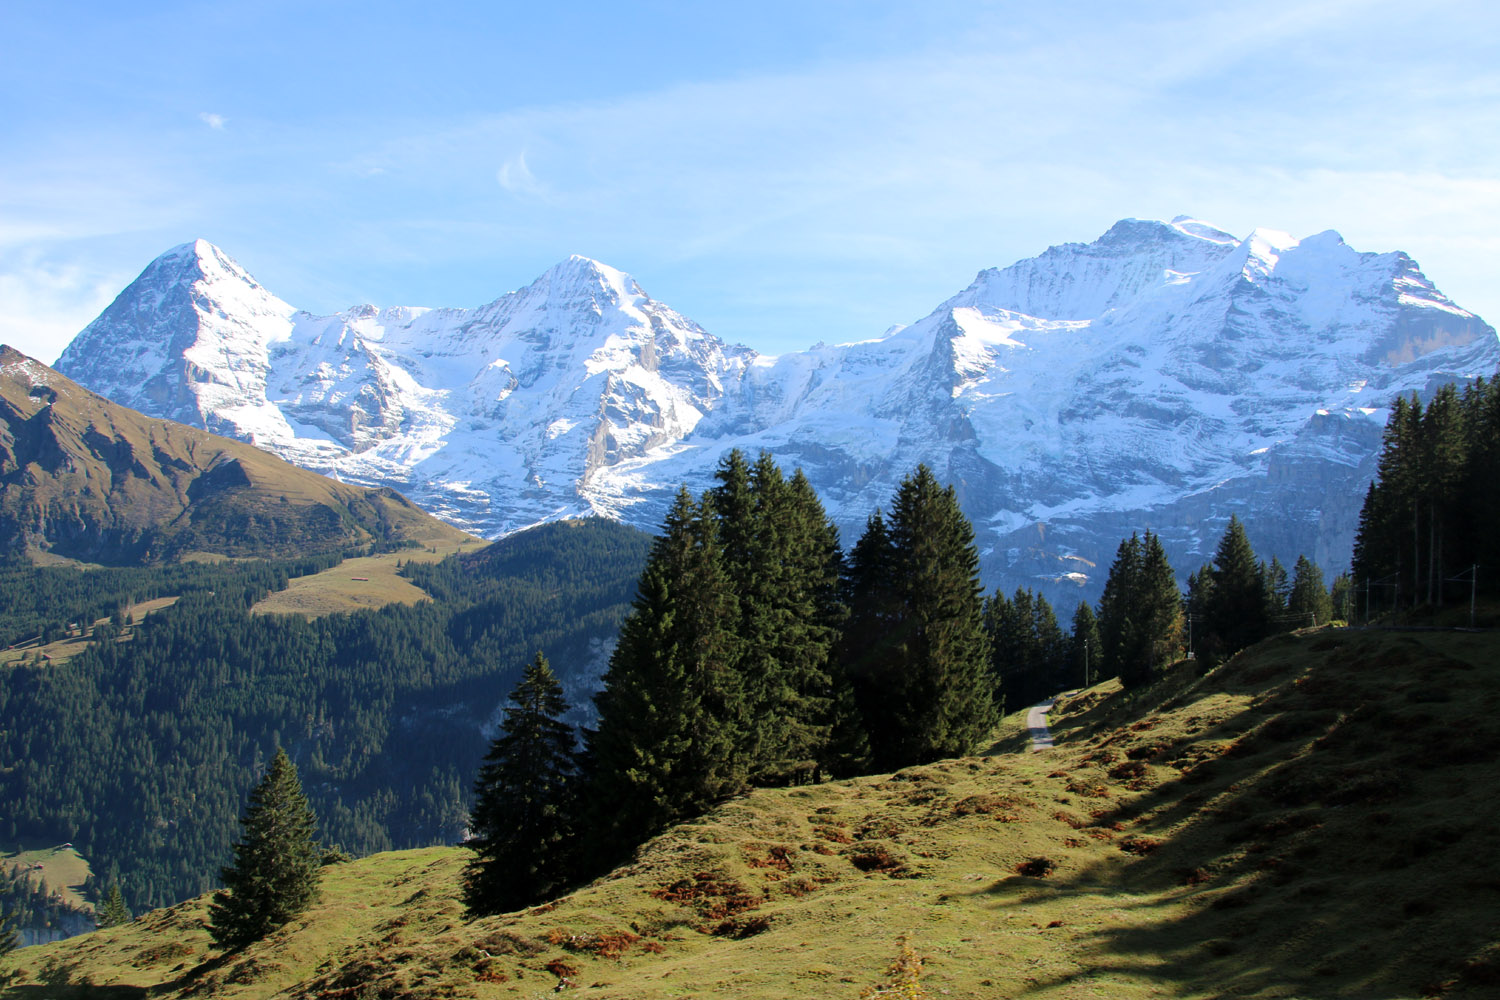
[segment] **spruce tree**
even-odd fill
[[[1159,536],[1147,531],[1144,537],[1144,555],[1141,584],[1142,588],[1143,618],[1146,623],[1149,661],[1148,670],[1175,659],[1184,645],[1183,624],[1183,598]]]
[[[13,905],[6,905],[8,901],[0,895],[0,957],[15,949],[19,943],[19,938],[17,910]]]
[[[1356,612],[1353,579],[1349,573],[1342,573],[1335,577],[1330,589],[1330,617],[1348,622],[1354,622]]]
[[[745,691],[749,726],[744,754],[752,779],[758,784],[779,784],[816,775],[830,740],[833,711],[833,651],[843,613],[838,594],[841,563],[837,532],[801,470],[789,481],[765,451],[751,467],[737,449],[726,456],[716,474],[721,484],[709,493],[722,547],[725,572],[736,595],[740,612],[736,630],[741,658],[737,666]]]
[[[850,747],[848,765],[860,771],[873,764],[873,744],[878,733],[894,724],[883,693],[900,670],[900,645],[894,637],[901,610],[894,575],[895,554],[890,534],[880,509],[868,516],[865,529],[851,551],[842,580],[842,594],[849,613],[838,641],[839,676],[847,682],[851,700],[855,711],[844,715],[843,742]]]
[[[607,864],[671,823],[695,815],[715,801],[748,787],[748,769],[742,753],[747,731],[743,686],[739,675],[738,602],[725,568],[710,500],[698,505],[684,489],[679,492],[652,550],[595,703],[599,714],[598,729],[586,734],[588,838],[594,864]]]
[[[1218,638],[1225,654],[1232,654],[1265,637],[1269,631],[1265,583],[1246,533],[1237,516],[1232,516],[1214,556],[1212,590],[1207,610],[1207,630]]]
[[[234,845],[234,863],[220,871],[225,889],[215,893],[210,906],[210,936],[220,948],[238,949],[257,940],[304,912],[317,899],[322,850],[314,838],[316,821],[293,764],[283,749],[279,748],[264,777],[250,793],[248,807],[242,819],[242,839]]]
[[[1147,531],[1143,539],[1136,535],[1121,542],[1101,600],[1099,619],[1104,675],[1118,674],[1126,687],[1137,686],[1148,682],[1155,666],[1172,658],[1182,645],[1182,603],[1174,575],[1159,537]]]
[[[982,622],[982,596],[972,527],[961,511],[953,487],[943,488],[924,464],[901,483],[893,501],[889,531],[893,620],[885,640],[891,656],[861,704],[874,710],[870,740],[876,767],[891,769],[971,752],[996,723],[988,641]]]
[[[1265,594],[1267,618],[1275,630],[1284,630],[1287,604],[1290,593],[1290,583],[1286,569],[1274,555],[1269,564],[1262,564],[1262,574]]]
[[[1093,685],[1099,674],[1099,662],[1101,644],[1096,615],[1088,601],[1079,601],[1071,621],[1071,631],[1069,639],[1070,676],[1076,677],[1081,686]]]
[[[129,911],[125,904],[121,890],[118,882],[113,882],[102,907],[99,912],[96,923],[98,928],[105,928],[128,923],[132,919]]]
[[[572,799],[575,768],[575,741],[572,728],[561,719],[568,709],[561,684],[539,651],[510,695],[499,734],[493,740],[477,779],[467,847],[476,854],[463,871],[463,896],[471,915],[510,911],[542,901],[562,889],[574,870],[570,854],[574,831]]]
[[[1332,616],[1332,600],[1324,585],[1322,569],[1300,554],[1294,568],[1294,576],[1287,604],[1287,613],[1291,627],[1296,628],[1326,624]]]
[[[1135,621],[1138,612],[1134,605],[1135,591],[1140,580],[1143,554],[1139,535],[1133,534],[1130,538],[1121,541],[1107,577],[1099,608],[1098,627],[1101,644],[1098,677],[1103,679],[1121,675],[1139,644],[1140,625]]]

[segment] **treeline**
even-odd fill
[[[506,558],[507,541],[445,565],[410,564],[407,575],[443,599],[308,620],[248,613],[273,582],[258,565],[244,566],[247,578],[228,577],[145,619],[130,642],[96,645],[60,667],[23,665],[0,670],[0,799],[0,840],[70,840],[99,871],[116,872],[131,910],[169,904],[211,888],[227,855],[245,795],[280,745],[298,762],[328,839],[356,853],[453,841],[461,834],[487,719],[513,685],[530,653],[541,647],[565,662],[587,662],[590,642],[613,633],[625,611],[649,541],[642,533],[606,521],[546,526],[515,541],[525,555]]]
[[[1079,601],[1065,633],[1047,599],[1023,587],[1009,598],[999,591],[986,600],[985,620],[992,639],[994,670],[1009,710],[1035,703],[1059,691],[1119,676],[1128,687],[1147,683],[1156,668],[1189,652],[1208,665],[1273,633],[1349,617],[1353,609],[1350,577],[1341,575],[1328,590],[1320,566],[1300,556],[1291,578],[1275,556],[1268,562],[1257,559],[1242,524],[1233,514],[1212,561],[1188,577],[1185,593],[1180,590],[1160,539],[1149,531],[1121,541],[1098,607]]]
[[[1477,379],[1461,391],[1451,384],[1438,389],[1425,406],[1415,394],[1392,402],[1376,473],[1361,510],[1352,570],[1361,599],[1374,611],[1468,601],[1477,581],[1478,594],[1500,594],[1500,520],[1493,515],[1500,488],[1500,377],[1488,380]]]

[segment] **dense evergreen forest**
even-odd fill
[[[0,838],[71,841],[109,881],[119,881],[132,911],[167,904],[213,887],[232,841],[245,795],[280,745],[293,754],[321,823],[321,837],[355,853],[451,841],[460,836],[467,816],[468,790],[485,747],[482,729],[537,650],[573,670],[586,664],[592,642],[613,634],[629,602],[650,539],[641,533],[606,521],[552,524],[444,564],[409,564],[404,572],[437,600],[314,619],[249,614],[250,605],[291,574],[287,565],[240,563],[166,571],[216,573],[211,586],[182,591],[181,600],[137,625],[131,642],[98,644],[61,666],[27,663],[0,671],[0,800],[10,804],[0,821]],[[94,571],[113,575],[82,583],[73,570],[30,570],[39,593],[79,588],[72,607],[97,609],[147,592],[150,571]],[[34,594],[16,606],[46,607]]]
[[[1376,613],[1394,608],[1467,603],[1473,594],[1500,594],[1500,520],[1495,517],[1496,498],[1500,495],[1500,376],[1488,380],[1478,379],[1462,390],[1450,384],[1438,389],[1424,407],[1418,397],[1395,399],[1386,427],[1377,476],[1365,498],[1354,553],[1354,582],[1362,614]]]

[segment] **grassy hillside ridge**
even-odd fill
[[[393,490],[353,487],[298,468],[249,445],[172,422],[153,419],[105,400],[44,365],[8,347],[0,346],[0,554],[22,555],[40,553],[111,564],[170,561],[194,552],[274,557],[329,551],[375,542],[384,544],[457,539],[464,534],[421,511]]]
[[[66,983],[116,988],[77,996],[507,997],[543,995],[565,978],[594,997],[854,997],[884,981],[905,940],[923,962],[918,995],[985,997],[1492,997],[1500,983],[1499,805],[1487,794],[1499,777],[1500,636],[1468,633],[1397,633],[1317,630],[1271,639],[1200,678],[1193,663],[1180,664],[1154,687],[1129,695],[1109,683],[1064,700],[1051,715],[1057,750],[959,759],[853,781],[752,793],[650,842],[627,866],[545,907],[466,922],[455,882],[466,852],[451,848],[387,854],[329,869],[323,901],[304,918],[235,956],[208,952],[202,899],[148,915],[131,925],[12,955],[10,996],[70,996]]]

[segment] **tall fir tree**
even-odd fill
[[[1293,581],[1287,603],[1287,614],[1291,627],[1296,628],[1326,624],[1332,617],[1332,600],[1328,591],[1325,587],[1321,568],[1304,556],[1300,555],[1294,567]]]
[[[463,871],[463,896],[472,915],[504,912],[539,903],[562,889],[573,874],[575,742],[572,728],[561,720],[568,708],[561,684],[539,651],[511,694],[499,735],[493,740],[475,783],[470,839],[465,844],[476,854]]]
[[[1127,688],[1148,683],[1156,666],[1173,658],[1181,648],[1183,630],[1181,593],[1159,537],[1148,531],[1143,538],[1136,535],[1121,542],[1105,586],[1099,613],[1099,631],[1103,648],[1103,676],[1118,675]]]
[[[279,747],[264,777],[251,792],[242,823],[242,838],[233,848],[234,862],[220,872],[225,889],[215,893],[209,907],[211,939],[221,948],[238,949],[257,940],[303,913],[318,898],[322,850],[315,838],[316,819],[301,786],[296,768],[284,750]]]
[[[1206,611],[1206,632],[1213,637],[1222,655],[1230,655],[1264,638],[1269,632],[1265,581],[1242,523],[1233,514],[1216,551],[1213,563],[1213,584]]]
[[[130,922],[131,918],[130,912],[126,906],[118,881],[112,882],[103,904],[99,911],[96,923],[98,928],[105,928],[124,924]]]
[[[833,652],[842,615],[839,599],[840,554],[837,533],[801,470],[788,481],[769,453],[762,453],[752,467],[737,449],[724,458],[716,474],[720,484],[710,493],[724,556],[725,570],[738,601],[739,617],[736,628],[741,658],[737,666],[744,687],[749,725],[743,752],[751,778],[758,784],[780,784],[809,778],[818,773],[830,741],[834,707]]]
[[[1101,642],[1099,675],[1101,679],[1119,676],[1138,645],[1139,626],[1135,621],[1134,590],[1140,577],[1143,558],[1142,546],[1138,534],[1121,541],[1107,577],[1099,607],[1098,628]]]
[[[962,513],[953,487],[942,487],[924,464],[901,482],[892,504],[889,532],[890,587],[893,595],[884,647],[890,653],[880,674],[861,678],[867,689],[860,705],[866,710],[875,767],[889,769],[971,752],[995,724],[989,647],[982,620],[982,594],[972,527]]]
[[[891,724],[883,694],[900,669],[900,645],[894,636],[902,612],[895,579],[895,552],[887,524],[879,508],[867,518],[865,529],[849,554],[842,581],[842,595],[849,614],[838,641],[837,652],[840,676],[847,681],[850,695],[843,704],[853,703],[853,719],[846,713],[841,731],[843,742],[849,746],[847,765],[855,774],[873,765],[873,735]]]
[[[17,948],[20,939],[18,927],[17,907],[0,893],[0,957]]]
[[[1101,643],[1096,616],[1092,607],[1087,601],[1079,601],[1071,621],[1069,641],[1070,675],[1078,678],[1080,684],[1088,686],[1096,682],[1099,671],[1099,662]]]
[[[1286,568],[1277,557],[1273,556],[1269,564],[1262,563],[1262,576],[1265,593],[1266,611],[1269,620],[1274,628],[1284,625],[1288,599],[1290,594],[1290,582]]]
[[[710,501],[699,504],[684,489],[679,492],[653,547],[596,701],[599,727],[586,735],[586,835],[593,865],[607,864],[672,823],[698,813],[713,802],[748,787],[748,768],[742,752],[748,727],[740,667],[739,606],[724,563]]]

